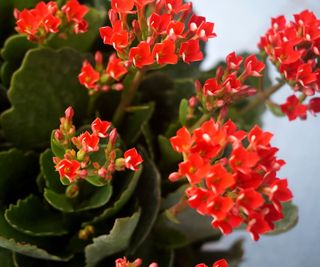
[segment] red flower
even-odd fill
[[[100,35],[103,40],[104,44],[112,45],[113,46],[115,50],[119,51],[125,48],[129,45],[129,32],[123,29],[122,26],[121,21],[115,21],[112,28],[108,26],[99,28]]]
[[[166,40],[161,43],[157,43],[154,47],[152,53],[155,58],[156,56],[156,59],[157,63],[161,65],[166,64],[176,64],[178,60],[178,57],[175,52],[175,45],[174,41],[170,40]]]
[[[109,58],[108,67],[107,65],[106,73],[114,79],[118,81],[121,77],[122,76],[128,72],[128,71],[121,60],[122,59],[117,58],[116,54],[112,54]]]
[[[189,64],[190,62],[199,61],[203,59],[203,54],[200,50],[199,41],[197,40],[189,40],[191,41],[183,42],[181,45],[179,53],[183,60],[185,62]]]
[[[133,148],[128,150],[124,153],[125,163],[125,167],[127,168],[135,171],[138,170],[138,166],[143,162],[143,160],[141,156],[137,151],[135,148]]]
[[[183,4],[183,1],[181,0],[165,0],[165,3],[166,7],[170,13],[178,14],[178,13],[190,11],[192,7],[192,3],[189,3]]]
[[[206,81],[203,87],[203,92],[204,96],[210,95],[208,96],[214,96],[220,93],[221,93],[222,86],[219,84],[216,78],[211,78],[207,80]]]
[[[223,220],[227,217],[228,212],[231,210],[234,205],[234,204],[233,200],[229,197],[225,197],[217,196],[213,199],[208,201],[207,206],[208,212],[214,219],[218,221]]]
[[[246,214],[251,214],[253,211],[254,210],[260,207],[264,204],[265,201],[261,194],[251,188],[252,189],[247,189],[240,191],[239,195],[237,199],[237,203],[239,206],[239,207],[243,209]]]
[[[66,16],[68,22],[73,22],[74,24],[74,31],[77,35],[77,33],[81,33],[87,31],[88,25],[87,21],[83,19],[85,15],[86,15],[89,10],[88,6],[82,5],[76,0],[69,0],[61,9],[61,10]]]
[[[183,127],[182,128],[178,130],[176,136],[175,136],[171,138],[170,139],[171,144],[175,151],[180,152],[180,153],[189,151],[191,147],[192,143],[192,139],[190,134],[187,128]]]
[[[254,214],[252,214],[249,218],[248,226],[247,227],[247,231],[250,232],[252,239],[255,241],[259,240],[260,236],[260,234],[263,234],[273,229],[271,227],[269,224],[261,214],[257,213]]]
[[[176,21],[171,21],[168,25],[166,31],[169,38],[175,41],[176,39],[183,38],[184,24],[182,22]]]
[[[103,121],[99,118],[97,118],[92,122],[91,126],[93,133],[93,134],[97,135],[102,138],[104,138],[108,136],[107,132],[111,125],[111,123],[107,121]]]
[[[224,259],[220,259],[222,260],[219,260],[213,263],[212,267],[228,267],[228,264],[226,260]],[[194,267],[209,267],[205,264],[201,263],[202,264],[198,264]]]
[[[236,170],[241,172],[245,174],[249,174],[252,170],[252,168],[256,165],[259,160],[259,158],[256,152],[247,151],[246,149],[241,146],[236,149],[233,150],[229,161],[231,166],[233,170]]]
[[[147,5],[152,3],[156,1],[154,0],[134,0],[134,2],[137,7],[138,8],[142,8]]]
[[[296,76],[296,81],[298,82],[304,87],[316,81],[317,80],[317,76],[316,73],[313,73],[312,68],[310,64],[303,64],[298,67],[298,68]]]
[[[207,187],[217,194],[223,193],[228,188],[229,188],[235,184],[235,180],[232,174],[227,171],[224,167],[223,165],[218,163],[213,166],[210,170],[208,174],[205,179]]]
[[[100,77],[100,73],[94,69],[88,61],[85,61],[83,64],[81,71],[81,72],[78,76],[80,83],[88,88],[93,89],[96,87],[96,83],[99,81]]]
[[[228,67],[228,69],[235,70],[239,70],[240,66],[241,62],[242,64],[243,58],[241,56],[237,56],[235,52],[230,53],[226,58],[226,62]]]
[[[82,147],[83,151],[88,152],[98,151],[99,149],[99,138],[97,135],[93,134],[90,134],[87,130],[86,132],[82,134],[77,138]]]
[[[298,117],[300,117],[302,119],[306,119],[306,114],[307,108],[305,105],[301,104],[298,98],[294,95],[288,97],[286,103],[280,105],[282,112],[286,114],[290,121],[294,120]]]
[[[308,108],[312,113],[320,113],[320,97],[316,97],[314,98],[313,98],[309,101]]]
[[[78,175],[78,171],[80,170],[80,164],[78,161],[74,160],[62,159],[56,166],[56,170],[58,171],[61,178],[65,177],[71,182],[75,181]]]
[[[166,32],[168,26],[171,20],[171,15],[169,14],[165,14],[159,15],[156,13],[152,13],[152,14],[149,18],[149,24],[152,29],[158,34],[162,34]]]
[[[112,9],[120,13],[131,13],[130,11],[133,9],[135,0],[112,0],[111,3]]]
[[[288,187],[288,183],[286,179],[277,179],[276,181],[271,184],[271,187],[270,200],[274,201],[285,202],[289,201],[291,200],[293,196],[291,191]]]
[[[151,53],[150,46],[149,44],[145,42],[142,42],[136,47],[131,48],[129,54],[129,58],[137,68],[142,68],[143,66],[150,65],[154,63],[154,59]]]
[[[247,75],[256,77],[260,77],[261,75],[261,73],[265,67],[264,63],[258,60],[255,55],[250,55],[252,56],[247,57],[244,62],[245,67],[245,71]]]

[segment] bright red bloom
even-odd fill
[[[300,65],[297,71],[296,77],[296,81],[298,82],[304,87],[316,81],[317,80],[317,76],[316,73],[313,73],[312,68],[310,64],[304,64]]]
[[[233,52],[228,55],[227,54],[226,60],[226,64],[227,62],[228,69],[235,70],[239,70],[240,66],[241,62],[242,64],[243,58],[241,56],[237,56],[235,52]]]
[[[182,152],[186,152],[190,150],[192,144],[192,140],[190,132],[184,127],[182,127],[182,128],[178,130],[176,136],[175,136],[171,138],[170,139],[171,144],[175,151],[182,153]]]
[[[222,86],[219,84],[216,78],[211,78],[207,80],[206,81],[203,87],[203,92],[204,96],[214,96],[220,93],[221,93]]]
[[[99,81],[100,77],[100,73],[93,68],[91,64],[87,61],[86,60],[83,64],[81,71],[81,72],[78,76],[80,83],[88,88],[93,89],[96,87],[96,83]]]
[[[178,60],[178,57],[175,52],[175,45],[174,41],[170,40],[166,40],[161,43],[157,43],[154,47],[152,53],[155,58],[156,56],[156,59],[157,63],[161,65],[166,64],[176,64]]]
[[[206,42],[207,42],[209,38],[211,38],[216,37],[216,33],[213,32],[214,28],[214,23],[208,22],[203,22],[198,28],[196,32],[196,36],[197,36],[202,40]]]
[[[76,179],[78,175],[78,171],[80,170],[80,164],[78,161],[74,160],[62,159],[56,166],[56,170],[58,171],[61,178],[65,177],[66,178],[71,182],[74,182]]]
[[[249,151],[248,151],[242,146],[241,146],[236,149],[233,150],[229,161],[232,168],[245,174],[247,174],[251,172],[252,168],[256,165],[259,160],[257,153]]]
[[[169,14],[165,14],[159,15],[156,13],[152,13],[152,14],[149,18],[149,24],[152,29],[158,34],[162,34],[166,32],[168,26],[171,20],[171,15]]]
[[[237,199],[237,204],[238,204],[240,208],[242,208],[245,213],[248,214],[252,213],[252,211],[260,207],[264,204],[265,201],[261,194],[257,192],[253,189],[247,189],[240,191],[239,195]]]
[[[230,210],[233,208],[234,204],[233,200],[229,197],[225,197],[217,196],[212,199],[211,199],[207,202],[207,206],[208,214],[210,214],[214,219],[215,220],[219,221],[224,220],[227,216]]]
[[[229,188],[235,184],[235,180],[232,174],[228,172],[222,164],[215,164],[210,170],[207,176],[206,177],[206,184],[208,188],[212,189],[212,191],[218,194],[222,193],[228,188]]]
[[[128,150],[124,153],[125,163],[125,167],[127,168],[135,171],[138,170],[138,166],[143,162],[143,160],[141,156],[137,151],[135,148],[132,148]]]
[[[141,266],[142,262],[142,260],[138,258],[139,259],[137,259],[133,262],[132,263],[127,260],[126,257],[122,257],[124,258],[118,258],[115,262],[115,267],[137,267]]]
[[[270,199],[274,201],[285,202],[289,201],[291,200],[293,196],[291,191],[288,187],[288,184],[287,179],[277,179],[277,180],[273,182],[270,186],[271,188]]]
[[[128,31],[123,29],[122,26],[121,21],[116,21],[113,23],[113,27],[105,26],[107,27],[102,27],[99,29],[100,35],[103,40],[104,44],[108,44],[113,46],[115,50],[119,51],[125,48],[129,45],[129,33]]]
[[[308,108],[312,113],[320,113],[320,97],[316,97],[314,98],[313,98],[309,101]]]
[[[212,267],[228,267],[228,264],[226,260],[224,259],[220,259],[222,260],[219,260],[213,263]],[[209,267],[206,264],[202,263],[200,264],[198,264],[194,267]]]
[[[265,64],[257,59],[255,55],[250,55],[252,56],[247,57],[244,62],[245,70],[247,75],[256,77],[260,77],[261,76],[261,72],[264,70],[265,66]]]
[[[112,9],[120,13],[131,13],[130,11],[133,9],[135,0],[112,0],[111,3]]]
[[[122,76],[128,72],[121,59],[117,58],[116,54],[112,54],[109,58],[108,67],[107,65],[106,73],[110,76],[115,80],[120,80],[121,76]]]
[[[186,176],[191,184],[195,184],[200,182],[202,178],[206,176],[209,170],[210,166],[210,165],[205,162],[202,158],[202,157],[197,154],[191,154],[187,161],[185,161],[179,164],[179,171],[181,174]]]
[[[183,38],[184,24],[184,23],[177,21],[171,21],[168,25],[166,31],[169,38],[175,41],[176,39]]]
[[[129,58],[137,68],[141,68],[145,66],[150,65],[154,63],[154,59],[151,53],[150,46],[149,44],[145,42],[142,42],[136,47],[131,48],[129,54]]]
[[[250,234],[253,240],[255,241],[259,240],[261,234],[263,234],[273,229],[271,227],[269,224],[261,214],[257,213],[254,214],[252,214],[249,218],[248,226],[247,227],[247,231],[251,233]]]
[[[84,18],[84,17],[90,9],[85,5],[81,5],[78,1],[79,0],[69,0],[61,9],[61,10],[66,16],[68,22],[73,22],[74,31],[76,34],[86,32],[88,27],[88,23]]]
[[[190,11],[192,7],[192,3],[189,3],[183,4],[183,1],[181,0],[165,0],[165,3],[166,7],[170,13],[178,14],[179,13],[183,12]]]
[[[138,8],[142,8],[147,5],[152,3],[156,1],[154,0],[134,0],[134,2],[137,7]]]
[[[208,190],[201,188],[193,186],[188,188],[187,188],[185,193],[188,199],[188,202],[189,206],[197,210],[197,212],[203,215],[209,214],[208,213],[207,206],[207,202],[210,196],[211,196],[211,192]]]
[[[286,114],[290,121],[294,120],[298,117],[302,118],[300,119],[304,119],[306,118],[306,114],[307,108],[305,105],[301,104],[298,98],[294,95],[293,95],[289,97],[288,96],[286,103],[280,105],[282,112]]]
[[[189,64],[191,62],[199,61],[203,59],[203,54],[200,49],[199,41],[197,40],[191,40],[181,44],[180,50],[179,53],[183,60],[185,62]]]
[[[108,136],[108,134],[107,132],[111,125],[111,123],[107,121],[103,121],[99,118],[97,118],[92,122],[91,126],[93,133],[93,134],[97,135],[102,138],[104,138]]]
[[[90,134],[87,130],[85,133],[81,134],[78,138],[78,140],[82,147],[83,151],[88,152],[98,151],[99,149],[99,137],[96,135],[94,134]]]

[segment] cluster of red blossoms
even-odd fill
[[[98,91],[107,91],[113,89],[119,91],[123,89],[123,84],[115,81],[119,81],[122,76],[127,73],[127,69],[121,64],[121,60],[114,55],[116,54],[112,54],[109,58],[108,64],[106,68],[104,67],[103,62],[103,56],[101,52],[97,51],[95,54],[95,67],[93,67],[86,59],[83,63],[82,67],[81,72],[78,76],[80,83],[85,86],[89,90],[89,94],[92,94]]]
[[[127,257],[122,257],[124,258],[120,258],[115,261],[115,267],[140,267],[142,263],[142,260],[138,258],[134,262],[130,262],[125,258]],[[228,267],[228,264],[225,259],[220,259],[222,260],[219,260],[214,263],[213,263],[212,267]],[[202,264],[198,264],[194,267],[209,267],[205,264],[201,263]],[[158,267],[158,264],[156,263],[152,263],[148,266],[151,267]]]
[[[192,3],[183,4],[183,0],[111,0],[111,8],[108,13],[111,25],[100,28],[100,34],[103,40],[104,44],[112,45],[116,51],[116,54],[112,55],[106,73],[114,79],[118,80],[132,68],[142,69],[147,66],[150,68],[168,64],[176,64],[180,58],[187,63],[203,60],[203,55],[200,49],[200,40],[205,41],[217,35],[213,31],[214,23],[206,22],[205,18],[192,14]],[[87,71],[86,76],[93,80],[97,79],[97,73],[91,71]],[[187,18],[191,19],[186,23]],[[129,23],[129,16],[131,23]]]
[[[76,0],[70,0],[59,10],[57,3],[53,1],[47,3],[43,2],[38,3],[34,9],[25,9],[21,11],[14,9],[14,15],[16,19],[16,29],[18,33],[26,34],[29,40],[38,43],[43,43],[50,34],[54,33],[58,33],[61,28],[66,29],[68,31],[72,31],[76,34],[87,31],[88,25],[87,21],[83,18],[88,11],[88,7],[82,5]],[[62,32],[60,36],[63,36]]]
[[[198,128],[194,130],[192,134],[184,127],[177,131],[177,135],[169,139],[175,151],[183,154],[184,161],[180,163],[178,172],[172,173],[168,178],[173,181],[186,177],[191,185],[186,191],[189,205],[201,214],[213,217],[212,226],[221,230],[224,234],[228,234],[242,223],[247,224],[247,229],[254,240],[259,240],[259,235],[274,230],[274,222],[283,218],[281,202],[291,201],[292,194],[288,187],[287,180],[277,178],[277,172],[285,162],[276,158],[276,153],[278,149],[270,145],[272,134],[268,132],[263,132],[257,125],[248,133],[237,129],[236,125],[231,121],[221,124],[212,119],[205,122]]]
[[[103,121],[98,118],[93,121],[91,125],[92,134],[87,131],[75,137],[75,127],[72,122],[74,111],[70,106],[65,112],[65,116],[60,119],[61,123],[59,129],[55,130],[52,141],[54,146],[58,146],[65,151],[63,158],[55,157],[53,158],[56,170],[58,171],[62,182],[68,184],[76,181],[79,179],[84,179],[92,177],[97,177],[106,182],[112,178],[112,174],[116,171],[121,171],[126,168],[134,171],[138,170],[139,166],[143,160],[135,148],[130,149],[125,152],[123,157],[118,157],[121,151],[116,147],[117,137],[117,132],[114,127],[110,132],[111,123],[107,121]]]
[[[310,100],[308,104],[301,104],[307,96],[313,96],[320,91],[320,69],[319,65],[320,47],[320,20],[311,12],[306,10],[294,15],[294,20],[287,23],[285,17],[281,16],[272,19],[271,27],[261,39],[258,47],[265,52],[273,63],[274,63],[294,90],[301,93],[301,98],[294,95],[288,98],[286,103],[281,106],[282,111],[287,115],[290,120],[294,120],[298,117],[305,120],[308,110],[314,114],[320,112],[320,97],[315,97]]]
[[[263,75],[261,74],[265,67],[264,63],[258,60],[255,55],[251,55],[244,59],[240,56],[237,55],[234,51],[226,57],[226,68],[218,67],[216,72],[216,76],[205,81],[203,87],[198,80],[195,84],[197,95],[197,99],[208,112],[218,108],[222,108],[226,107],[238,99],[244,96],[250,96],[256,93],[256,89],[244,84],[245,80],[250,77],[259,77]]]

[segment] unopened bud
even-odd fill
[[[85,228],[80,230],[78,235],[79,239],[83,240],[87,240],[91,235],[95,233],[95,229],[92,225],[89,225],[85,226]]]
[[[195,108],[198,103],[198,99],[194,96],[190,98],[188,102],[190,108]]]
[[[77,153],[77,160],[79,161],[83,161],[84,157],[85,157],[86,153],[85,151],[81,149],[81,151],[80,149]]]
[[[98,170],[98,175],[103,178],[105,178],[107,176],[107,172],[108,172],[106,168],[103,167]]]
[[[103,63],[103,56],[101,52],[100,51],[96,51],[94,58],[95,58],[96,65],[102,65]]]
[[[65,111],[65,116],[66,120],[71,122],[73,118],[74,114],[74,111],[72,107],[70,105]]]
[[[122,91],[124,89],[124,85],[121,83],[116,83],[112,85],[112,89],[118,91]]]
[[[115,128],[110,132],[109,137],[109,144],[107,145],[110,145],[112,147],[115,145],[117,137],[117,129]]]
[[[63,135],[61,131],[59,129],[55,131],[54,136],[57,141],[61,141],[63,139]]]
[[[196,80],[194,84],[195,88],[197,92],[201,92],[202,90],[202,86],[199,80]]]
[[[68,198],[72,199],[77,197],[79,193],[79,186],[78,188],[77,184],[73,183],[71,184],[67,187],[67,188],[65,192],[65,194],[67,197]]]
[[[118,158],[117,160],[116,158],[115,164],[115,168],[117,171],[121,171],[125,169],[125,159],[123,158]]]

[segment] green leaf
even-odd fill
[[[274,115],[278,117],[284,117],[285,115],[282,111],[280,106],[277,104],[270,101],[267,101],[266,104],[268,108],[272,113]]]
[[[99,188],[92,186],[85,181],[83,182],[88,184],[83,187],[79,186],[79,195],[75,199],[71,199],[67,197],[64,193],[58,193],[54,191],[49,189],[45,189],[44,193],[44,197],[51,206],[63,212],[71,213],[76,212],[80,212],[101,207],[108,203],[111,197],[112,193],[112,185],[107,185]]]
[[[131,237],[138,223],[140,216],[140,209],[130,217],[120,218],[116,219],[113,227],[109,234],[99,236],[93,239],[93,243],[85,247],[86,265],[87,267],[91,267],[95,266],[104,258],[126,249],[129,245]]]
[[[43,248],[46,244],[51,241],[41,239],[34,237],[28,236],[19,232],[12,228],[10,226],[6,221],[4,217],[2,211],[0,218],[0,247],[5,248],[18,253],[28,256],[36,258],[57,261],[66,261],[70,260],[72,256],[59,256],[47,251]],[[43,243],[39,248],[37,245],[38,243]],[[58,243],[54,245],[58,246]],[[52,239],[51,244],[52,246]]]
[[[182,156],[181,154],[174,151],[170,142],[169,139],[164,136],[160,135],[158,137],[158,141],[161,157],[163,164],[165,164],[167,166],[175,165],[179,162],[182,161]]]
[[[8,204],[16,201],[19,197],[23,197],[27,196],[31,192],[36,190],[35,178],[36,178],[38,171],[38,167],[37,158],[34,154],[28,153],[25,154],[21,151],[16,149],[12,149],[8,151],[4,151],[0,152],[0,188],[3,190],[0,190],[0,205],[4,204]]]
[[[81,33],[77,35],[72,33],[68,35],[66,39],[59,38],[59,35],[53,35],[52,38],[49,38],[47,45],[55,49],[65,47],[67,46],[85,52],[89,50],[99,35],[98,29],[102,26],[105,20],[106,14],[106,10],[98,10],[91,7],[89,11],[84,18],[88,21],[89,28],[85,33]]]
[[[1,248],[0,249],[0,257],[1,267],[17,267],[14,264],[12,257],[13,256],[11,251]]]
[[[90,222],[84,223],[84,225],[97,223],[107,219],[113,216],[122,209],[122,208],[128,201],[132,195],[137,185],[142,172],[142,168],[141,167],[138,171],[132,172],[131,172],[129,176],[127,185],[126,185],[124,190],[120,193],[114,201],[115,202],[111,201],[110,202],[114,203],[109,206],[100,214],[92,219]],[[116,177],[115,179],[119,178],[123,178],[121,177]]]
[[[270,232],[267,234],[274,235],[275,235],[286,232],[293,228],[298,222],[298,207],[291,202],[287,202],[283,204],[283,210],[284,218],[281,220],[275,223],[275,229],[271,232]]]
[[[40,156],[40,163],[41,173],[42,173],[45,180],[45,184],[47,188],[51,189],[56,192],[63,193],[65,192],[66,187],[62,185],[61,180],[60,182],[60,177],[54,166],[53,159],[54,156],[51,150],[52,149],[46,149]]]
[[[83,58],[77,51],[67,48],[56,51],[46,48],[38,48],[29,51],[24,58],[23,63],[20,69],[14,73],[9,91],[9,99],[12,105],[10,109],[4,112],[1,117],[1,123],[7,139],[14,143],[17,147],[28,148],[40,147],[50,141],[50,135],[52,130],[58,127],[59,123],[59,119],[63,114],[64,110],[70,105],[75,109],[76,120],[83,117],[87,109],[88,97],[86,90],[80,84],[77,77],[82,64]]]
[[[51,149],[54,155],[55,156],[60,158],[64,158],[65,150],[65,148],[58,142],[54,136],[56,130],[53,130],[51,134],[50,141],[51,139]]]
[[[138,248],[147,237],[156,221],[160,207],[161,197],[161,179],[159,171],[158,171],[154,162],[148,158],[145,151],[142,151],[141,153],[144,160],[143,165],[143,171],[138,184],[136,191],[136,196],[138,200],[139,204],[141,208],[141,216],[137,227],[132,238],[129,251],[132,253]]]
[[[127,145],[131,145],[135,143],[141,134],[143,130],[143,127],[148,123],[152,116],[154,111],[155,106],[156,105],[152,102],[147,105],[143,105],[143,109],[137,109],[130,114],[126,119],[124,123],[125,130],[122,131],[122,135],[121,135],[123,139]]]
[[[61,214],[54,212],[44,205],[41,200],[37,197],[31,195],[24,200],[20,200],[14,205],[10,205],[8,209],[5,212],[5,217],[8,223],[15,229],[23,233],[34,236],[59,236],[68,234],[68,230],[65,226]]]
[[[188,100],[184,98],[184,99],[181,100],[179,107],[179,120],[182,126],[185,126],[187,123],[188,108],[189,108]]]
[[[1,55],[5,62],[4,63],[1,68],[1,78],[4,85],[9,86],[11,78],[14,72],[19,68],[24,57],[27,51],[33,48],[37,47],[37,45],[27,40],[27,38],[23,35],[16,34],[11,36],[5,41],[4,46],[1,50]]]

